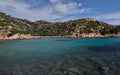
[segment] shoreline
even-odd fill
[[[30,34],[24,35],[26,34],[16,34],[10,37],[0,37],[0,40],[24,40],[37,39],[41,37],[39,36],[31,36]]]
[[[97,37],[74,37],[62,36],[40,36],[40,38],[107,38],[114,37],[112,38],[117,37],[119,38],[120,36],[109,36]]]
[[[109,35],[105,36],[101,36],[97,37],[99,36],[95,37],[79,37],[75,36],[77,37],[67,36],[34,36],[28,35],[30,36],[26,35],[24,35],[28,37],[21,37],[13,38],[5,37],[1,39],[0,37],[0,40],[27,40],[36,39],[49,38],[107,38],[114,37],[112,38],[117,37],[118,37],[119,39],[120,35],[108,36]]]

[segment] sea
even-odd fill
[[[0,40],[0,75],[120,75],[120,38],[118,37],[112,37],[108,38],[45,38],[26,40]]]

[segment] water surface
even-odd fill
[[[87,38],[83,39],[67,38],[42,38],[44,39],[25,40],[14,40],[0,41],[0,75],[118,75],[120,74],[119,69],[120,71],[120,38]]]

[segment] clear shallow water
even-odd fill
[[[63,38],[44,38],[44,39],[24,40],[14,40],[4,41],[0,41],[0,75],[118,75],[120,74],[119,69],[120,71],[120,38],[94,38],[90,39],[86,38],[85,39]]]

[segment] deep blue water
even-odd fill
[[[119,75],[120,73],[120,38],[86,38],[82,39],[68,38],[43,38],[43,39],[23,40],[12,40],[0,41],[0,75]]]

